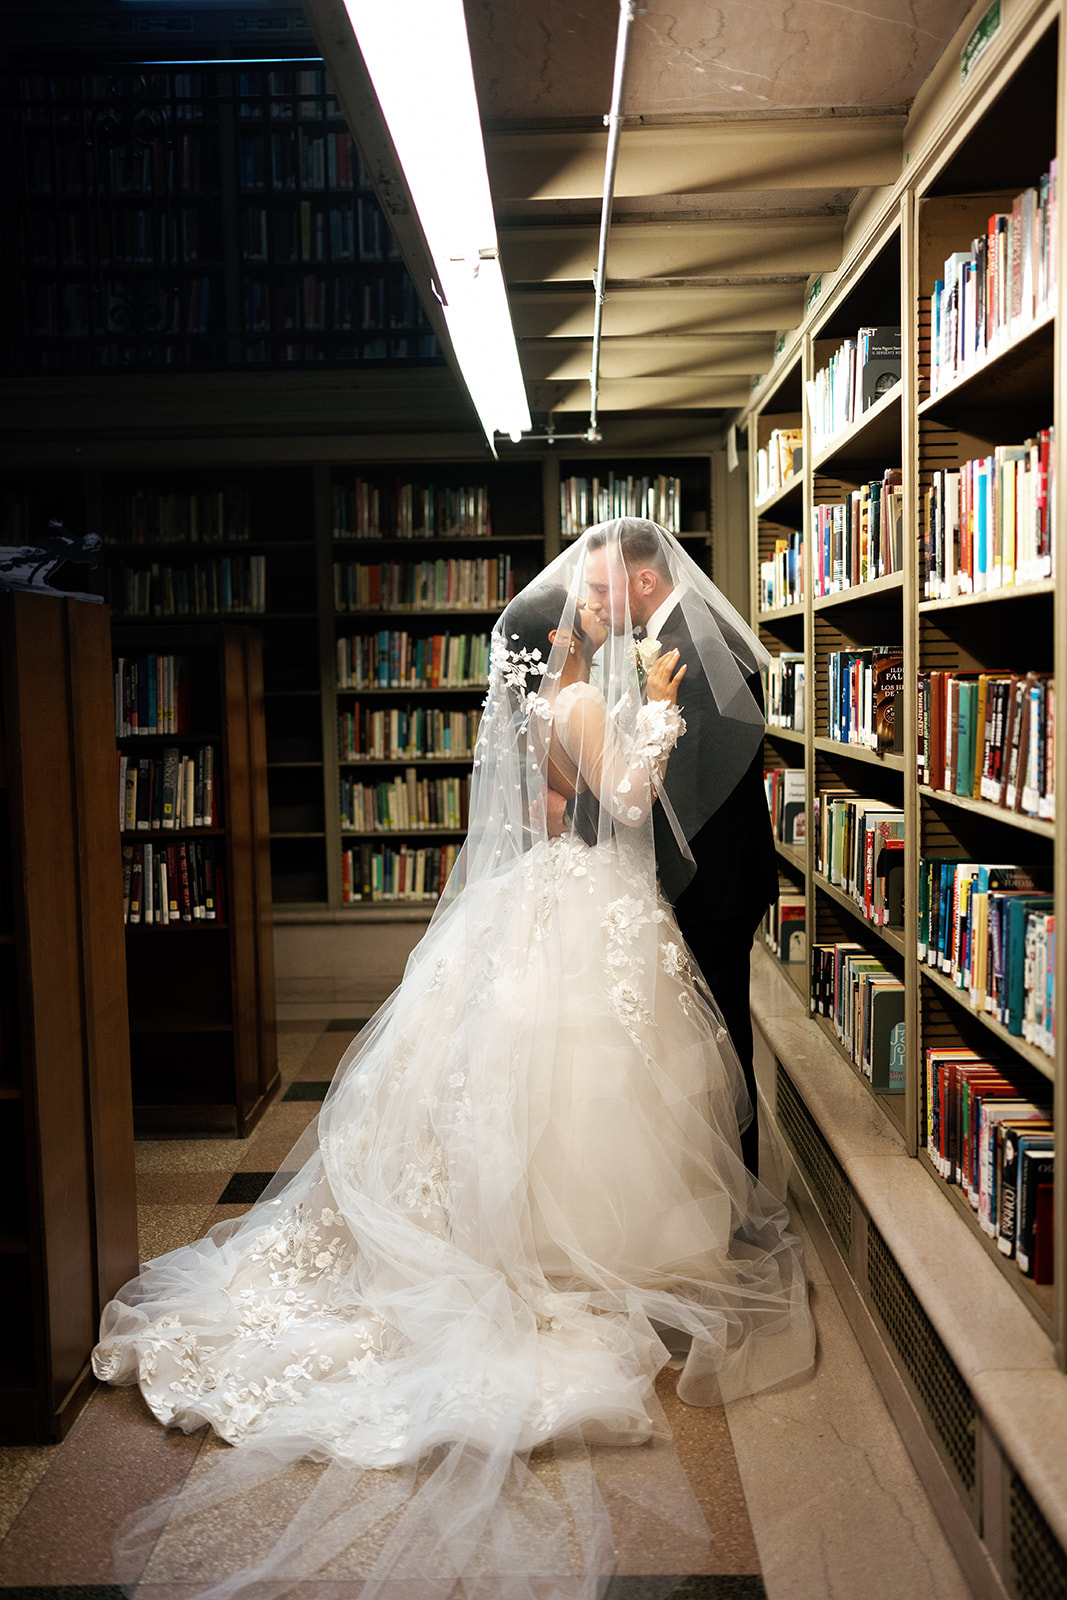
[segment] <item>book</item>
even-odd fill
[[[860,346],[860,380],[861,410],[866,411],[901,380],[901,327],[863,328],[859,330]]]

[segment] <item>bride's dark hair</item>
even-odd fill
[[[568,590],[561,585],[534,584],[529,590],[522,591],[511,601],[501,616],[499,624],[508,653],[521,659],[515,666],[525,665],[525,694],[539,689],[543,678],[542,667],[547,664],[552,651],[551,633],[559,627],[568,609]],[[578,634],[582,633],[579,617],[575,614],[572,625]],[[521,660],[528,655],[529,661]]]

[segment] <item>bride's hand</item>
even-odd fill
[[[678,666],[679,654],[678,649],[674,649],[657,658],[649,670],[646,682],[646,693],[649,701],[665,701],[676,705],[679,685],[687,670],[685,664]]]

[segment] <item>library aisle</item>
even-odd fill
[[[900,1600],[965,1600],[970,1595],[816,1252],[805,1238],[819,1346],[817,1369],[810,1379],[723,1409],[694,1409],[676,1401],[670,1368],[661,1377],[658,1393],[673,1434],[670,1444],[596,1453],[598,1481],[606,1499],[619,1507],[624,1540],[609,1600],[640,1600],[648,1574],[675,1575],[677,1600]],[[121,1600],[112,1575],[111,1542],[116,1525],[129,1510],[181,1486],[221,1444],[202,1431],[188,1437],[162,1431],[135,1391],[98,1388],[62,1445],[0,1450],[0,1590],[32,1594],[35,1600]],[[315,1113],[341,1054],[364,1019],[324,1015],[326,1007],[290,1006],[278,1032],[283,1092],[247,1140],[141,1140],[137,1146],[140,1251],[144,1258],[177,1246],[249,1207]],[[162,1538],[135,1593],[143,1600],[181,1600],[213,1576],[209,1529],[195,1549]],[[685,1544],[669,1522],[673,1488],[685,1473],[715,1534],[712,1546]],[[222,1550],[241,1561],[261,1546],[264,1536],[261,1511],[237,1511],[215,1530]],[[352,1572],[331,1571],[303,1588],[308,1600],[345,1600]],[[648,1514],[636,1519],[626,1491],[639,1483]],[[772,1182],[778,1166],[773,1149],[763,1157]],[[395,1600],[419,1600],[405,1585]]]

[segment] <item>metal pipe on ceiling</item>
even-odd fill
[[[594,286],[595,297],[590,387],[590,423],[587,437],[593,442],[599,438],[598,426],[599,374],[602,320],[605,300],[606,264],[622,119],[622,104],[630,35],[637,8],[636,0],[621,0],[616,49],[611,110],[604,119],[608,130],[608,139],[597,264]]]

